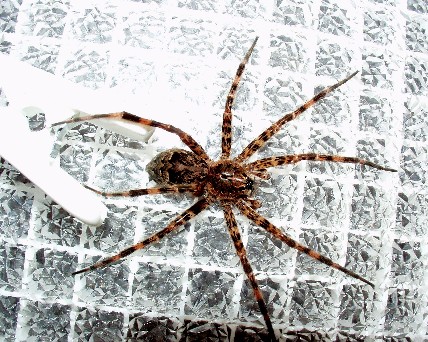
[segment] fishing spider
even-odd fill
[[[104,267],[137,251],[159,240],[200,213],[214,202],[219,202],[223,210],[227,228],[245,273],[249,281],[267,328],[270,340],[275,341],[276,337],[267,308],[266,303],[252,269],[231,206],[236,206],[241,213],[260,227],[266,230],[275,238],[319,261],[373,287],[373,283],[324,256],[292,239],[256,211],[261,206],[260,202],[252,198],[255,178],[269,179],[268,168],[286,164],[293,164],[303,160],[361,164],[381,170],[396,172],[396,170],[378,165],[372,162],[359,158],[309,153],[268,157],[247,163],[248,158],[256,152],[288,122],[297,118],[310,107],[357,74],[357,71],[339,82],[323,90],[293,112],[284,116],[264,131],[255,139],[235,158],[230,158],[232,136],[231,131],[232,110],[237,88],[246,65],[258,39],[257,36],[239,66],[227,97],[223,116],[221,149],[222,153],[220,159],[216,161],[210,159],[204,149],[187,133],[171,125],[144,118],[125,112],[110,113],[74,118],[54,124],[58,125],[75,122],[99,119],[110,119],[127,121],[135,124],[156,127],[177,135],[191,151],[180,149],[172,149],[159,153],[147,166],[148,174],[158,183],[159,187],[131,190],[123,192],[104,192],[87,187],[105,197],[128,196],[135,196],[170,193],[191,193],[199,199],[189,208],[172,220],[166,227],[142,241],[88,267],[74,272],[74,275]]]

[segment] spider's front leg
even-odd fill
[[[304,104],[297,109],[291,113],[287,114],[274,123],[263,132],[255,139],[248,145],[247,145],[241,153],[235,160],[238,162],[242,162],[246,160],[263,146],[264,146],[267,141],[281,129],[283,125],[295,119],[312,106],[317,102],[342,85],[348,81],[358,73],[358,70],[344,79],[340,81],[335,84],[324,89]]]
[[[336,263],[330,259],[307,247],[301,244],[283,233],[281,230],[271,223],[265,218],[259,214],[248,205],[246,204],[244,200],[240,199],[236,204],[241,213],[247,217],[251,220],[257,225],[263,228],[274,236],[278,239],[286,243],[288,246],[308,255],[309,256],[323,263],[344,273],[369,285],[374,288],[374,284],[361,276],[350,270]]]
[[[289,155],[281,156],[277,156],[265,158],[255,161],[246,165],[246,169],[250,172],[259,172],[268,168],[282,165],[287,164],[293,164],[303,160],[314,161],[327,161],[341,163],[351,163],[356,164],[365,165],[381,170],[393,172],[397,172],[397,170],[379,165],[369,161],[355,157],[347,157],[321,154],[311,153],[305,154]]]

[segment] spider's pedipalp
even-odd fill
[[[244,200],[240,199],[235,203],[238,208],[241,212],[244,215],[254,222],[257,225],[263,228],[270,233],[275,237],[280,240],[286,243],[288,246],[308,255],[313,258],[352,277],[361,281],[369,285],[374,288],[374,284],[361,276],[350,270],[336,263],[330,259],[307,247],[299,243],[293,239],[283,233],[281,230],[271,223],[265,218],[253,210],[250,206],[246,204]]]
[[[152,188],[142,189],[134,189],[122,192],[106,192],[98,190],[92,188],[85,184],[84,187],[100,195],[107,197],[134,197],[146,195],[160,194],[169,193],[175,193],[194,192],[196,189],[196,187],[192,185],[170,186]]]
[[[329,155],[311,153],[305,154],[289,155],[281,156],[277,156],[265,158],[255,161],[246,165],[246,169],[252,173],[255,171],[265,170],[265,169],[286,164],[293,164],[303,160],[314,161],[325,161],[341,163],[350,163],[370,166],[376,169],[381,170],[393,172],[397,172],[397,170],[379,165],[369,161],[355,157],[349,157]]]
[[[233,213],[230,205],[226,203],[222,203],[223,210],[226,223],[230,236],[234,244],[237,254],[240,259],[243,269],[250,283],[261,313],[262,313],[271,341],[276,341],[275,335],[266,304],[261,291],[259,287],[252,268],[247,256],[246,250],[243,243],[234,214]]]
[[[247,159],[257,151],[274,135],[281,129],[284,124],[288,122],[293,120],[331,92],[348,81],[358,73],[358,70],[344,79],[331,86],[327,87],[293,112],[284,116],[276,122],[274,123],[249,144],[244,149],[241,153],[235,160],[238,162],[242,162]]]
[[[121,259],[139,250],[144,248],[149,245],[160,240],[165,236],[194,217],[208,207],[209,205],[208,201],[203,198],[197,202],[170,222],[165,228],[146,239],[130,247],[129,247],[115,255],[102,260],[86,268],[76,271],[71,274],[74,275],[82,273],[104,267]]]
[[[222,132],[222,154],[221,158],[226,160],[230,156],[232,133],[232,108],[235,98],[237,88],[246,65],[256,44],[258,37],[256,37],[250,48],[241,62],[237,70],[226,100],[225,107],[223,115]]]
[[[168,124],[163,123],[153,120],[142,118],[136,115],[124,111],[120,112],[105,114],[99,114],[80,117],[72,118],[68,120],[63,121],[52,124],[52,127],[65,124],[86,121],[90,121],[100,119],[106,119],[121,120],[132,123],[149,126],[162,129],[169,132],[177,135],[183,143],[189,147],[192,151],[203,159],[207,161],[209,160],[209,158],[205,151],[191,136],[180,129]]]

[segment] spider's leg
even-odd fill
[[[226,159],[230,157],[231,144],[232,132],[231,134],[232,124],[231,125],[232,117],[232,108],[235,98],[237,88],[246,65],[258,39],[258,37],[256,37],[253,43],[243,59],[239,65],[234,79],[230,89],[226,100],[224,112],[223,116],[222,133],[222,159]]]
[[[289,155],[281,156],[277,156],[265,158],[255,161],[246,165],[246,169],[251,172],[256,171],[263,170],[267,168],[287,164],[293,164],[303,160],[316,161],[325,161],[341,163],[351,163],[365,165],[381,170],[395,172],[397,172],[397,170],[379,165],[369,161],[355,157],[349,157],[329,155],[310,153],[305,154]]]
[[[52,126],[56,126],[64,124],[85,121],[89,121],[99,119],[111,119],[120,120],[133,123],[139,125],[144,125],[162,129],[169,132],[177,135],[185,145],[186,145],[196,154],[202,158],[206,161],[210,160],[204,149],[194,140],[191,136],[180,129],[168,124],[163,123],[153,120],[142,118],[136,115],[124,111],[122,112],[118,112],[106,114],[100,114],[78,117],[63,121],[52,124]]]
[[[257,225],[263,228],[267,231],[273,235],[278,239],[286,243],[289,247],[294,248],[323,263],[342,272],[367,284],[374,288],[374,284],[361,276],[350,270],[334,262],[330,259],[307,247],[299,243],[293,239],[286,235],[278,228],[271,223],[265,218],[259,214],[246,204],[241,198],[236,204],[241,213],[247,217],[251,220]]]
[[[236,159],[236,161],[241,162],[247,159],[263,146],[269,139],[281,129],[284,124],[296,118],[305,111],[338,87],[342,85],[356,75],[359,71],[356,71],[344,79],[333,85],[326,88],[312,98],[293,112],[286,115],[273,124],[263,132],[247,146],[244,149],[241,153]]]
[[[141,189],[134,189],[122,192],[106,192],[94,189],[86,185],[84,185],[87,189],[91,190],[100,195],[107,197],[133,197],[145,195],[159,194],[168,193],[173,193],[194,192],[197,188],[193,185],[186,185],[158,187],[153,188]]]
[[[246,168],[248,172],[249,172],[254,176],[265,180],[270,179],[271,176],[270,175],[267,171],[268,170],[260,169],[254,169]]]
[[[258,304],[260,310],[262,314],[269,333],[269,335],[272,341],[276,341],[275,335],[265,301],[263,297],[262,293],[260,289],[247,256],[246,250],[243,244],[242,240],[237,224],[235,217],[229,204],[223,203],[222,204],[225,218],[230,236],[232,238],[237,254],[240,259],[242,266],[247,277],[252,287],[254,295]]]
[[[115,255],[102,260],[86,268],[77,271],[72,273],[74,275],[82,273],[104,267],[141,249],[149,245],[162,239],[166,235],[174,230],[178,227],[184,224],[208,207],[209,203],[205,199],[201,199],[185,211],[179,215],[173,220],[163,229],[144,240],[134,245],[123,250]]]

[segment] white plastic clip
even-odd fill
[[[9,107],[0,108],[1,123],[0,128],[0,154],[67,211],[87,224],[98,225],[103,222],[107,211],[99,196],[84,187],[59,167],[53,164],[50,154],[54,142],[47,129],[36,132],[30,131],[27,120],[23,115],[29,112],[44,112],[48,127],[53,123],[65,120],[74,115],[82,115],[104,113],[124,110],[123,104],[127,102],[123,97],[118,101],[111,90],[96,91],[79,86],[62,78],[33,67],[25,63],[14,60],[12,57],[0,54],[0,86],[3,90],[9,102]],[[136,139],[146,140],[152,135],[153,129],[110,120],[97,120],[97,124],[129,137]]]

